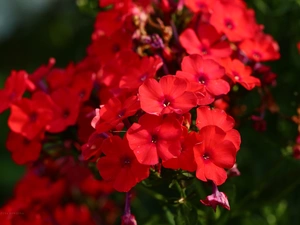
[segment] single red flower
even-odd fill
[[[54,114],[53,119],[47,128],[47,132],[48,131],[52,133],[56,133],[64,131],[67,127],[75,124],[76,123],[79,112],[79,108],[80,104],[79,97],[72,89],[66,88],[62,88],[57,90],[56,90],[52,93],[51,94],[51,98],[53,102],[54,102],[53,107]]]
[[[233,143],[237,151],[240,149],[241,139],[239,132],[233,128],[235,124],[235,123],[234,119],[230,116],[223,110],[217,109],[218,108],[210,109],[212,108],[206,106],[202,106],[197,108],[197,114],[196,125],[200,131],[203,127],[204,127],[212,125],[220,128],[224,131],[226,132],[226,137],[223,139],[229,140]]]
[[[246,56],[251,59],[257,62],[276,60],[280,58],[279,47],[278,45],[270,35],[265,34],[263,32],[257,33],[253,39],[247,39],[242,41],[239,45],[239,47]]]
[[[30,140],[34,139],[38,135],[45,130],[47,125],[49,124],[53,117],[53,112],[51,108],[52,102],[49,96],[42,92],[35,92],[31,99],[24,98],[17,103],[11,106],[11,113],[8,120],[8,124],[10,128],[13,132],[21,134]]]
[[[253,76],[251,76],[252,72],[252,71],[251,67],[247,66],[245,66],[242,62],[237,59],[233,59],[235,60],[229,60],[226,66],[226,73],[231,79],[234,83],[239,83],[245,88],[248,90],[250,90],[254,88],[256,86],[261,86],[261,83],[259,79]]]
[[[94,82],[96,77],[96,74],[91,72],[92,71],[85,71],[87,72],[80,73],[75,75],[72,80],[70,87],[77,95],[82,102],[87,101],[90,97],[90,95],[94,86]]]
[[[28,74],[24,71],[12,71],[10,75],[7,79],[4,85],[4,89],[0,89],[0,100],[1,98],[0,105],[0,113],[9,108],[11,104],[15,103],[16,102],[21,99],[28,85],[29,80],[28,79]]]
[[[178,156],[180,153],[181,146],[180,143],[180,138],[182,131],[180,123],[174,115],[169,115],[165,117],[146,114],[139,118],[138,123],[134,123],[128,130],[126,134],[130,148],[132,149],[138,161],[143,164],[150,165],[154,165],[158,163],[160,158],[165,161]]]
[[[46,80],[48,86],[51,91],[69,86],[71,84],[75,71],[75,67],[73,63],[70,63],[67,67],[63,69],[61,68],[54,68],[47,73]]]
[[[104,132],[114,128],[119,124],[123,122],[121,121],[126,118],[135,114],[140,108],[140,103],[137,96],[132,96],[128,98],[123,97],[121,98],[112,98],[103,106],[102,106],[98,112],[99,114],[96,113],[95,119],[93,119],[92,124],[94,126],[98,133]]]
[[[120,86],[121,88],[136,89],[145,81],[149,78],[153,78],[155,75],[157,71],[162,65],[163,63],[160,57],[154,56],[156,57],[142,57],[141,59],[137,59],[137,61],[133,65],[126,68],[126,72],[122,78],[121,77]]]
[[[235,42],[240,41],[246,38],[251,38],[254,36],[257,29],[257,24],[255,23],[254,16],[249,13],[245,8],[238,4],[234,4],[231,2],[226,2],[216,1],[213,8],[213,14],[211,15],[210,22],[219,32],[223,32],[227,37],[231,41]]]
[[[221,58],[230,56],[232,52],[229,42],[226,40],[221,40],[222,35],[217,32],[215,28],[211,25],[207,23],[200,23],[197,28],[196,33],[193,29],[189,28],[182,33],[179,38],[181,44],[186,50],[190,54],[198,54],[207,57],[214,57]]]
[[[42,148],[41,142],[42,141],[38,139],[30,140],[19,134],[12,132],[10,132],[7,139],[6,144],[7,149],[12,153],[12,158],[14,162],[20,165],[32,162],[38,159]]]
[[[113,186],[117,191],[122,192],[127,192],[139,182],[145,179],[149,176],[149,166],[140,164],[137,160],[133,152],[128,145],[127,140],[123,140],[118,136],[114,136],[105,141],[102,146],[103,152],[105,156],[100,158],[97,162],[97,167],[99,171],[102,178],[107,181],[112,182]]]
[[[212,99],[216,96],[226,94],[230,91],[229,83],[222,79],[225,75],[225,71],[223,67],[218,64],[218,63],[211,59],[204,59],[202,56],[194,54],[189,56],[184,57],[181,64],[182,71],[177,71],[176,76],[186,79],[195,85],[202,86],[204,87],[208,95],[210,95]]]
[[[226,133],[220,128],[216,126],[206,126],[201,129],[196,137],[198,141],[194,147],[194,155],[197,166],[196,175],[197,178],[203,181],[212,180],[216,185],[220,185],[225,182],[227,178],[227,174],[224,168],[230,169],[234,165],[236,158],[236,148],[232,142],[226,139]]]
[[[99,37],[94,38],[92,43],[87,49],[87,51],[88,55],[96,58],[100,64],[104,65],[105,64],[111,60],[122,50],[130,50],[132,47],[132,41],[130,33],[120,29],[115,32],[111,35],[109,36],[105,36],[103,35]]]
[[[122,27],[126,19],[127,15],[129,15],[128,8],[127,10],[125,6],[121,8],[115,8],[110,10],[104,11],[99,12],[96,18],[95,25],[94,23],[95,29],[94,33],[95,32],[109,36],[111,35]]]
[[[139,91],[139,96],[141,104],[141,108],[146,112],[150,114],[157,115],[166,114],[174,112],[178,114],[184,114],[197,105],[197,100],[195,94],[191,92],[187,91],[188,86],[188,82],[183,79],[177,77],[172,75],[168,75],[161,78],[159,83],[154,79],[151,78],[147,80],[140,86]]]

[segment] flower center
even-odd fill
[[[131,158],[127,156],[125,156],[121,158],[121,163],[122,167],[129,167],[131,164]]]
[[[63,118],[68,118],[70,116],[70,112],[69,109],[65,109],[63,112]]]
[[[241,79],[240,75],[236,72],[234,70],[232,73],[235,80],[238,81]]]
[[[32,112],[29,116],[30,123],[31,122],[33,123],[37,121],[37,118],[38,116],[36,112]]]
[[[158,139],[157,135],[153,135],[152,138],[151,142],[155,144],[156,143]]]
[[[171,104],[170,100],[166,99],[165,99],[163,103],[163,106],[166,107],[170,105]]]
[[[208,153],[204,153],[202,157],[203,157],[204,160],[208,160],[210,157]]]
[[[261,54],[259,52],[255,51],[254,51],[252,55],[255,60],[260,60],[261,58]]]
[[[234,25],[231,19],[225,19],[224,22],[225,27],[230,30],[233,30],[234,29]]]
[[[201,73],[198,79],[198,82],[202,84],[205,84],[206,83],[206,79],[205,74]]]
[[[114,44],[112,47],[112,51],[115,53],[119,52],[120,50],[120,45],[118,44]]]

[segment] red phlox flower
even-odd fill
[[[251,76],[252,72],[252,71],[251,67],[247,66],[245,66],[242,62],[237,59],[233,59],[235,60],[229,60],[225,68],[226,68],[226,73],[231,79],[234,83],[239,83],[245,88],[248,90],[250,90],[254,88],[256,86],[261,86],[261,83],[259,79],[253,76]]]
[[[227,174],[224,168],[230,169],[234,165],[236,158],[236,147],[231,141],[226,139],[226,132],[219,128],[218,126],[206,126],[201,129],[196,137],[198,141],[194,147],[194,155],[197,166],[196,175],[197,178],[203,181],[212,180],[216,185],[220,185],[224,183],[227,178]]]
[[[233,143],[237,151],[240,149],[241,139],[239,132],[233,128],[235,124],[235,122],[233,118],[227,114],[224,110],[218,109],[217,108],[211,109],[212,108],[206,106],[202,106],[197,109],[197,114],[196,125],[200,131],[203,127],[204,127],[212,125],[215,126],[219,127],[221,129],[226,132],[226,137],[223,139],[229,140]]]
[[[270,35],[265,34],[263,32],[257,33],[253,39],[247,39],[243,41],[239,44],[239,47],[246,56],[251,59],[257,62],[267,61],[272,60],[276,60],[280,58],[279,47],[278,45]]]
[[[115,189],[120,192],[127,192],[139,182],[145,179],[149,176],[149,172],[150,166],[140,164],[137,160],[133,152],[128,145],[127,140],[123,140],[118,136],[114,136],[105,141],[102,146],[105,156],[100,158],[97,162],[97,167],[99,171],[102,178],[107,181],[112,182]]]
[[[135,63],[131,66],[127,68],[126,67],[126,72],[122,78],[121,77],[120,86],[121,88],[136,89],[146,80],[149,78],[154,78],[155,75],[157,71],[163,64],[163,63],[160,57],[156,56],[152,57],[142,57],[141,59],[137,59],[136,63]]]
[[[13,132],[21,134],[30,140],[34,139],[38,135],[42,133],[53,118],[53,112],[51,108],[52,102],[50,96],[42,92],[35,92],[31,99],[24,98],[17,103],[11,106],[11,113],[8,120],[8,124],[10,128]]]
[[[126,134],[130,148],[132,149],[138,161],[143,164],[150,165],[154,165],[159,163],[159,157],[164,161],[179,156],[181,147],[180,138],[182,131],[181,125],[177,118],[173,115],[169,115],[165,117],[146,114],[139,118],[138,123],[134,123],[128,130]]]
[[[181,145],[180,155],[176,158],[172,158],[162,163],[162,164],[165,168],[178,169],[182,169],[190,172],[194,172],[196,169],[196,164],[194,158],[193,145],[194,147],[196,139],[195,136],[195,132],[192,132],[188,133],[188,129],[184,127],[183,126],[183,130],[182,135],[180,139]]]
[[[95,24],[94,25],[95,29],[94,33],[100,33],[108,36],[112,35],[115,31],[119,30],[123,25],[125,21],[127,16],[130,15],[130,10],[126,7],[121,7],[119,8],[114,8],[110,10],[104,11],[99,12],[96,18]]]
[[[75,125],[79,113],[79,109],[80,105],[79,97],[72,89],[66,88],[60,88],[62,89],[58,89],[51,93],[51,98],[54,103],[53,106],[54,115],[52,120],[46,130],[52,133],[58,133],[64,131],[68,126]]]
[[[75,224],[82,225],[94,225],[96,224],[93,220],[91,216],[90,211],[87,206],[83,205],[78,205],[78,206],[71,203],[70,203],[63,207],[60,206],[56,208],[54,213],[56,222],[61,225],[71,225]]]
[[[106,131],[113,129],[126,118],[135,114],[140,108],[140,103],[137,96],[130,96],[132,97],[124,98],[126,97],[118,98],[112,98],[102,107],[101,108],[99,112],[99,116],[96,115],[96,120],[91,121],[93,126],[94,126],[98,133]]]
[[[77,95],[81,101],[87,101],[90,97],[94,84],[94,82],[96,78],[96,74],[90,71],[86,71],[86,72],[78,74],[75,75],[72,80],[70,87]]]
[[[197,28],[196,33],[193,29],[189,28],[182,33],[179,38],[181,44],[186,50],[190,54],[198,54],[207,57],[212,57],[212,58],[216,57],[221,58],[230,56],[232,52],[229,42],[226,40],[221,40],[222,35],[217,32],[215,28],[211,25],[207,23],[200,23]]]
[[[139,96],[142,110],[150,114],[157,115],[166,114],[174,112],[178,114],[184,114],[197,105],[197,100],[195,94],[191,92],[187,91],[188,86],[188,82],[185,80],[172,75],[168,75],[163,77],[162,77],[158,83],[155,79],[151,78],[147,80],[140,86],[139,91]]]
[[[216,1],[217,0],[184,0],[184,4],[193,12],[195,13],[200,12],[207,13],[212,11],[213,6]]]
[[[182,71],[177,71],[176,76],[186,79],[195,85],[199,86],[203,86],[205,89],[206,95],[210,95],[212,100],[216,96],[226,94],[230,91],[229,83],[222,79],[225,75],[225,71],[223,67],[218,64],[218,63],[211,59],[204,59],[202,56],[194,54],[196,55],[192,55],[184,57],[181,64]]]
[[[91,45],[87,48],[87,52],[89,56],[95,57],[99,60],[98,62],[103,65],[110,61],[111,60],[122,50],[130,50],[132,47],[132,41],[130,33],[127,32],[123,30],[119,29],[111,35],[109,36],[102,36],[94,38],[94,39]]]
[[[68,86],[71,82],[73,78],[74,72],[75,74],[75,67],[73,63],[70,63],[65,69],[59,68],[54,68],[47,74],[46,79],[47,84],[51,91]]]
[[[227,36],[229,40],[234,42],[242,40],[246,38],[252,38],[255,34],[256,29],[257,31],[257,25],[254,20],[252,15],[248,12],[246,8],[238,4],[234,4],[231,2],[227,2],[221,3],[223,2],[216,1],[213,8],[213,12],[210,19],[210,23],[220,32],[222,32]]]
[[[212,207],[215,212],[216,210],[217,205],[218,205],[228,210],[230,210],[230,207],[228,199],[225,193],[219,191],[216,185],[214,183],[213,186],[213,193],[210,195],[205,198],[207,199],[201,200],[199,201],[206,206],[210,206]]]
[[[0,105],[0,113],[9,108],[11,104],[16,102],[21,99],[28,86],[29,81],[28,78],[28,74],[24,71],[12,71],[10,75],[7,79],[4,85],[4,89],[0,89],[0,100],[1,98]]]
[[[103,67],[102,71],[98,72],[96,79],[97,83],[100,87],[99,97],[102,104],[104,104],[111,98],[120,96],[124,94],[128,94],[128,90],[120,87],[120,81],[123,76],[128,68],[133,68],[139,59],[139,55],[132,51],[126,50],[122,51],[112,60]]]
[[[21,135],[13,132],[10,132],[7,139],[6,144],[7,149],[12,153],[12,158],[14,162],[20,165],[32,162],[38,159],[42,148],[41,141],[40,139],[29,140]]]

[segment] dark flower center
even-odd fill
[[[29,116],[29,117],[30,122],[34,122],[33,123],[37,121],[38,115],[36,112],[32,112]]]
[[[206,78],[205,74],[201,73],[198,79],[199,83],[204,84],[206,83]]]
[[[208,160],[210,157],[208,153],[204,153],[202,157],[203,157],[204,160]]]
[[[63,116],[62,114],[63,118],[68,118],[70,116],[70,112],[69,109],[65,109],[63,112]]]
[[[132,161],[131,157],[127,156],[123,156],[121,159],[121,163],[122,167],[129,167],[131,165],[131,161]]]
[[[240,73],[238,73],[234,71],[233,70],[232,74],[235,80],[238,81],[241,79],[240,75],[238,74]]]
[[[166,107],[170,105],[171,104],[170,100],[166,99],[165,99],[163,103],[163,106]]]
[[[119,52],[120,50],[120,45],[118,44],[114,44],[112,47],[112,51],[115,53]]]
[[[231,19],[225,19],[224,22],[225,25],[229,30],[233,30],[235,27]]]
[[[118,117],[120,118],[124,116],[125,112],[125,110],[120,110],[122,111],[119,111]]]
[[[261,59],[261,54],[259,52],[255,51],[254,51],[252,55],[254,59],[259,60]]]
[[[157,135],[153,135],[152,138],[151,142],[154,143],[156,143],[158,139]]]

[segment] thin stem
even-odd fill
[[[125,202],[124,215],[130,215],[131,213],[130,206],[131,194],[131,190],[127,192],[126,193]]]

